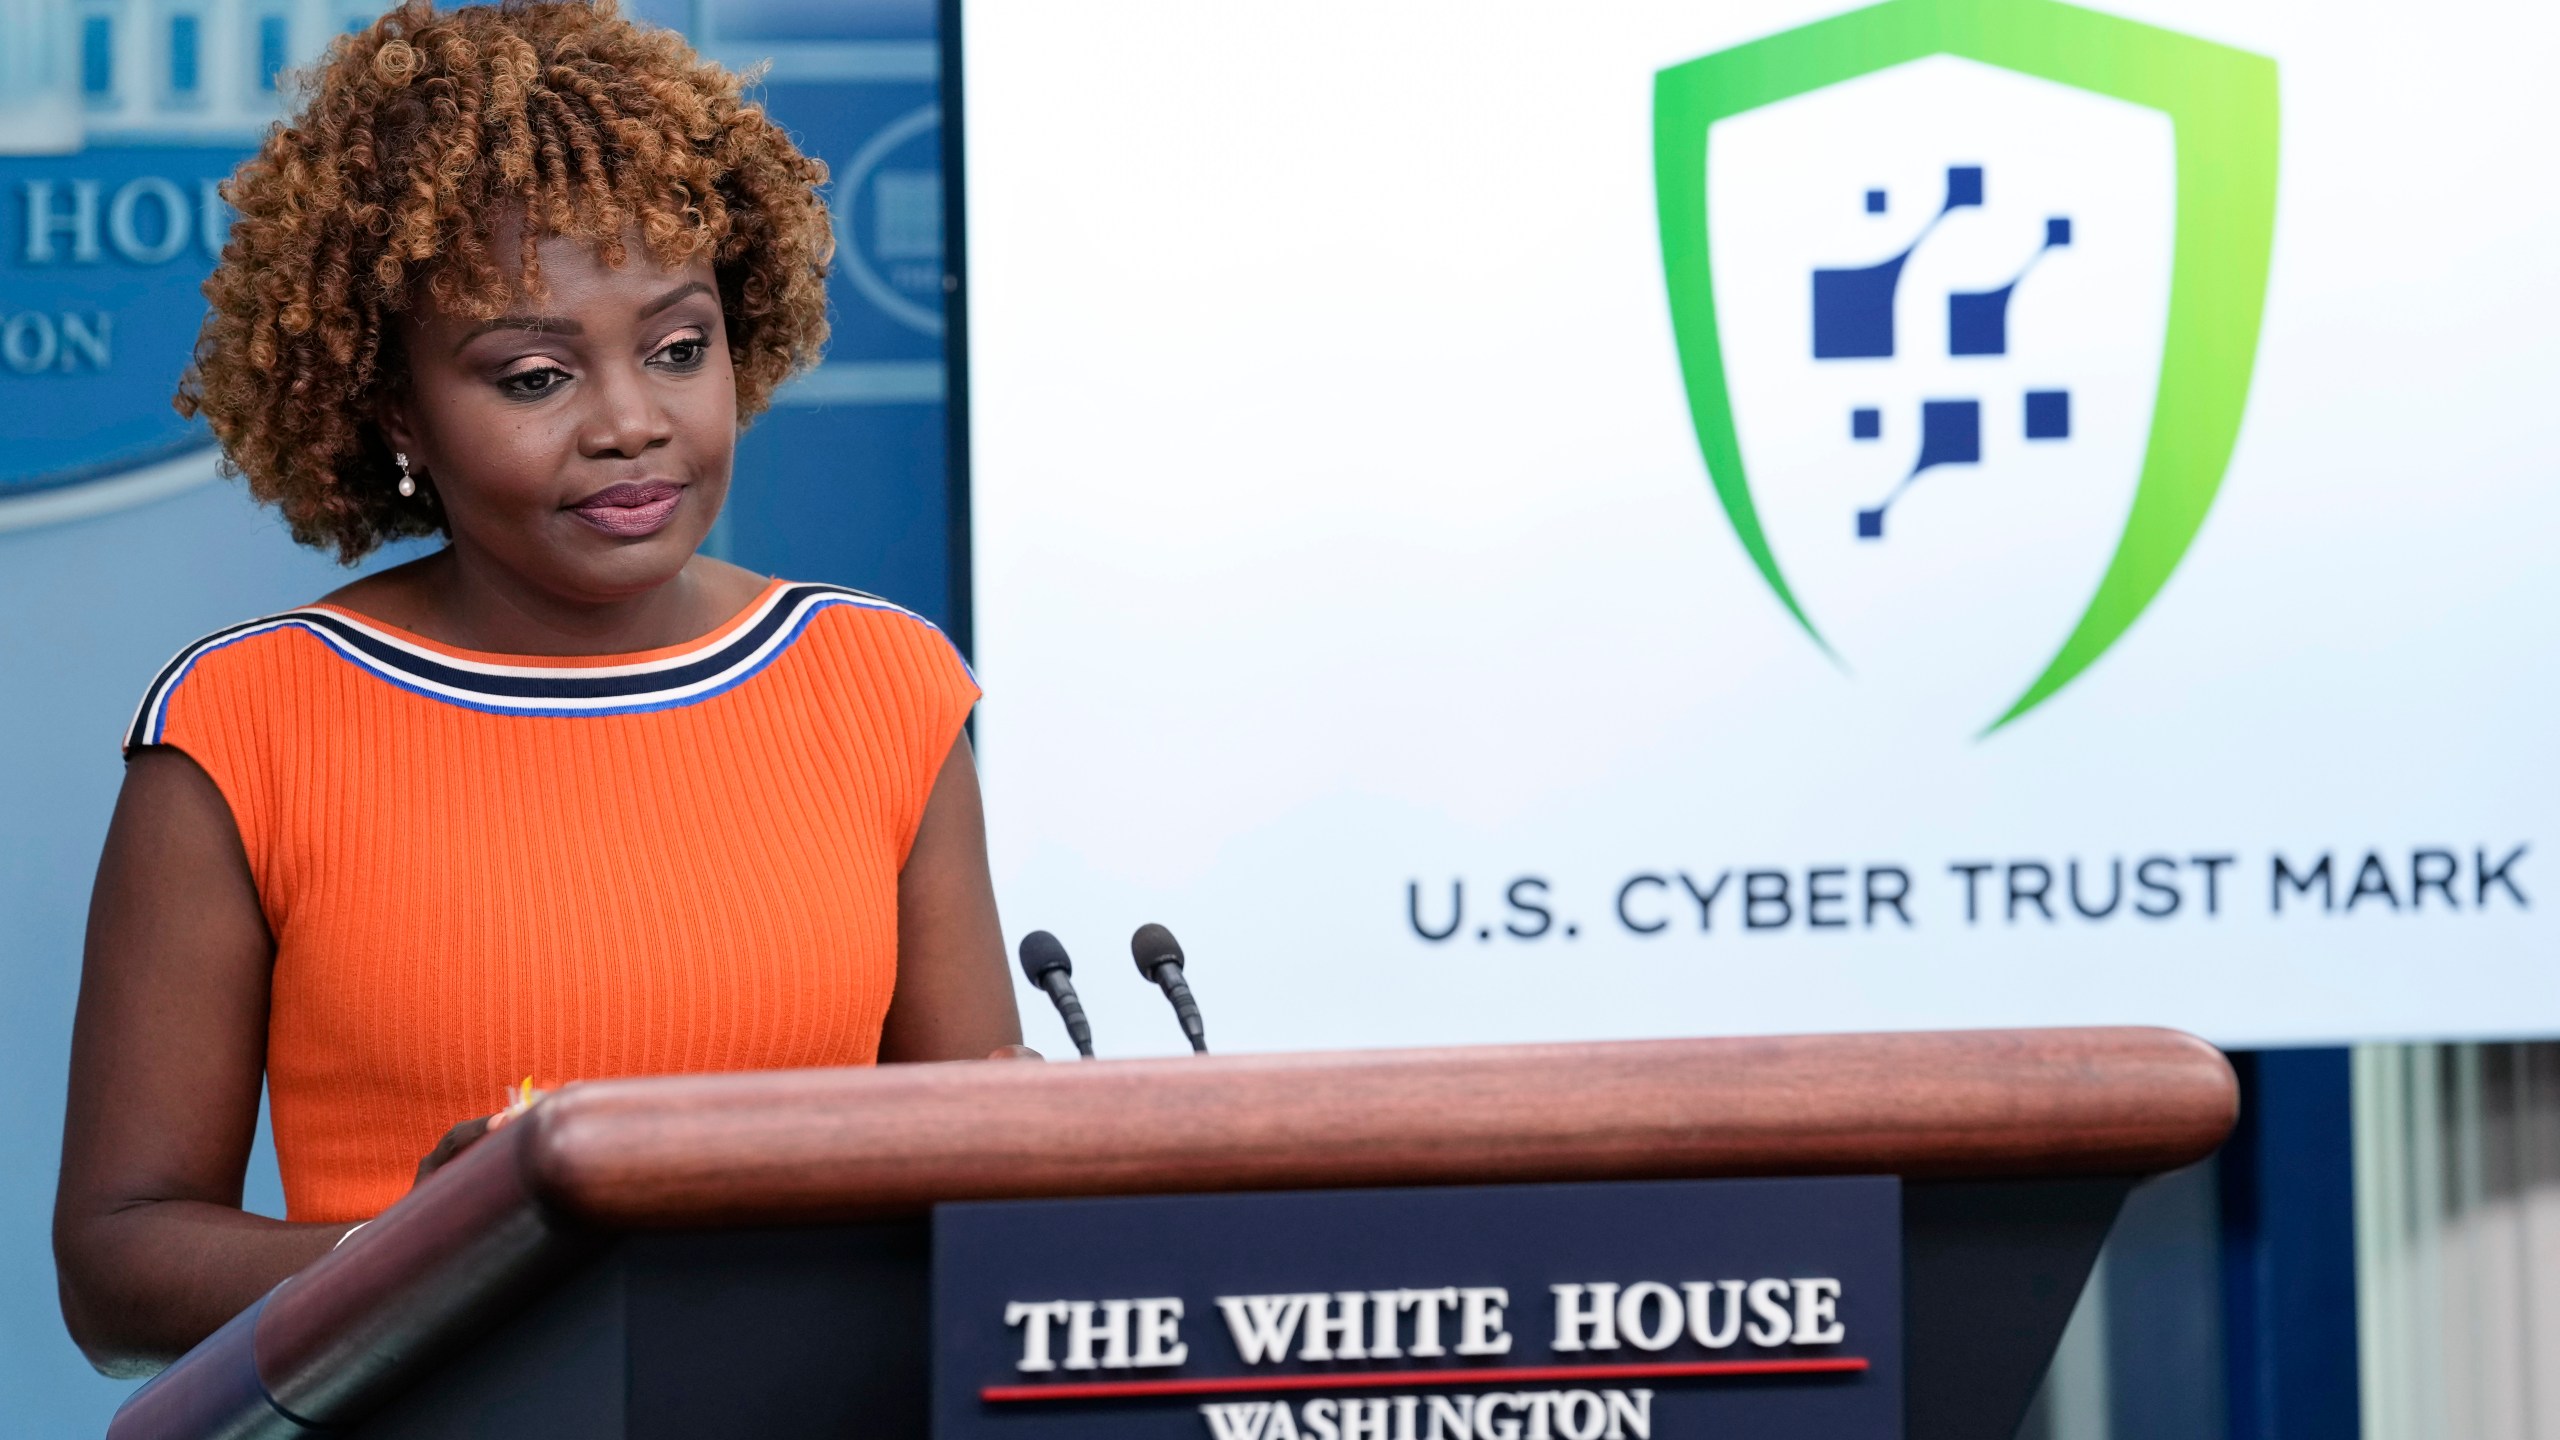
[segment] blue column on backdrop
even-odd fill
[[[2360,1433],[2350,1055],[2343,1047],[2233,1054],[2243,1093],[2240,1123],[2221,1155],[2225,1367],[2229,1440],[2352,1440]]]
[[[823,365],[778,393],[774,407],[741,439],[731,500],[710,549],[760,573],[853,585],[905,605],[965,639],[948,491],[944,299],[948,286],[936,11],[932,0],[643,0],[642,13],[683,27],[706,54],[736,68],[762,68],[761,99],[775,119],[831,171],[827,192],[838,243],[829,284],[831,338]]]

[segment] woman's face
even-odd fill
[[[406,316],[401,332],[409,370],[408,390],[385,407],[385,433],[424,483],[414,503],[440,506],[458,557],[560,601],[594,604],[627,598],[672,579],[702,543],[726,497],[737,431],[734,383],[713,270],[707,257],[676,269],[659,268],[633,234],[622,267],[610,267],[584,242],[553,237],[537,246],[545,294],[520,298],[495,320],[474,321],[423,302]],[[498,253],[513,255],[515,242],[501,235]]]

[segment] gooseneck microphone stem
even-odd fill
[[[1181,1027],[1194,1053],[1207,1053],[1204,1023],[1184,976],[1180,963],[1168,962],[1159,966],[1154,978],[1173,1005]]]
[[[1132,937],[1132,953],[1141,975],[1159,986],[1172,1004],[1185,1037],[1195,1053],[1207,1054],[1204,1024],[1184,973],[1184,956],[1179,944],[1163,925],[1151,923],[1141,927]]]
[[[1081,1058],[1094,1058],[1095,1053],[1090,1026],[1071,979],[1065,972],[1052,972],[1038,982],[1049,995],[1060,1016]]]

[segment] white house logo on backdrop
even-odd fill
[[[215,189],[276,115],[285,71],[312,60],[336,33],[369,22],[378,7],[366,4],[219,0],[154,5],[126,0],[0,0],[0,319],[0,412],[13,442],[0,458],[0,531],[84,517],[171,494],[214,477],[210,437],[176,415],[169,404],[203,309],[198,287],[218,254],[229,216]]]
[[[1698,438],[1716,493],[1754,565],[1789,614],[1861,687],[1929,728],[1996,730],[2049,698],[2101,656],[2155,597],[2199,528],[2223,475],[2247,392],[2272,231],[2275,67],[2255,56],[2048,0],[1892,0],[1665,70],[1656,80],[1657,180],[1669,297]]]
[[[834,173],[832,200],[840,263],[849,282],[868,301],[900,325],[938,339],[944,332],[943,185],[940,152],[939,106],[924,106],[897,118],[874,135]]]

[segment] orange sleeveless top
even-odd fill
[[[461,651],[327,604],[218,631],[181,651],[149,686],[125,745],[178,747],[216,782],[236,822],[275,946],[267,1057],[272,1123],[291,1219],[329,1222],[371,1217],[409,1191],[418,1161],[454,1123],[499,1109],[510,1085],[617,1076],[872,1063],[897,974],[897,879],[941,766],[979,692],[964,663],[934,626],[886,602],[841,587],[776,582],[729,624],[690,645],[617,657],[527,658]]]

